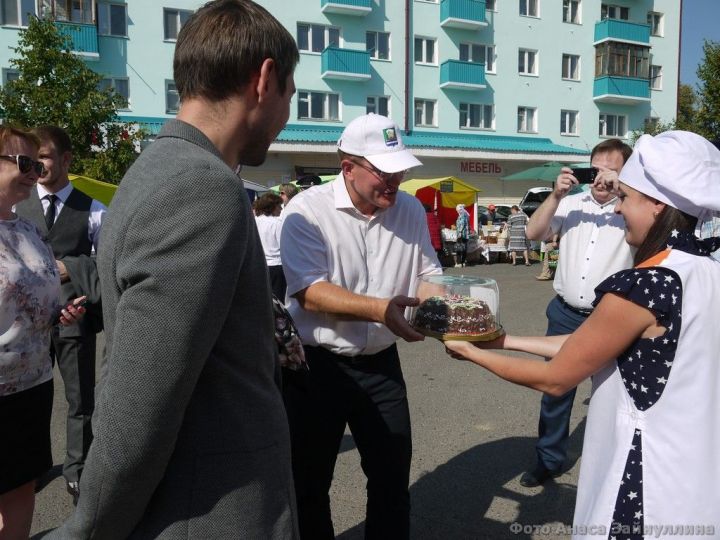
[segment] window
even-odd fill
[[[663,37],[663,14],[656,12],[648,12],[647,17],[647,23],[651,28],[651,35],[656,36]]]
[[[109,89],[113,89],[117,94],[123,98],[124,102],[117,105],[121,109],[129,109],[129,82],[128,78],[103,78],[98,85],[98,89],[102,91]]]
[[[650,51],[649,47],[628,44],[617,42],[605,42],[596,46],[595,73],[595,77],[608,76],[618,76],[649,79],[649,69]]]
[[[433,127],[437,125],[437,120],[435,114],[435,110],[436,102],[432,100],[416,99],[415,102],[415,125],[420,126]]]
[[[599,119],[599,136],[604,137],[611,137],[626,138],[626,117],[621,115],[604,114],[600,114]]]
[[[629,8],[620,6],[606,4],[602,3],[601,6],[601,19],[612,19],[629,20]]]
[[[370,57],[374,59],[386,60],[390,60],[390,33],[369,31],[366,34],[366,50],[370,53]]]
[[[366,113],[373,113],[388,117],[390,116],[390,96],[368,96],[366,104]]]
[[[339,108],[339,94],[320,92],[300,91],[298,94],[298,119],[329,121],[340,121]]]
[[[173,41],[177,40],[178,33],[193,13],[193,11],[173,9],[164,9],[164,40]]]
[[[652,133],[656,132],[659,128],[661,119],[658,117],[654,117],[650,117],[645,119],[645,131],[648,133]]]
[[[539,0],[519,0],[519,14],[523,16],[539,17]]]
[[[98,33],[102,35],[119,36],[127,36],[127,4],[98,3]]]
[[[496,4],[496,0],[486,0],[486,10],[493,11],[497,11]]]
[[[5,25],[28,27],[30,16],[36,15],[36,4],[35,0],[1,0],[0,7],[0,22]]]
[[[166,113],[172,114],[178,112],[180,101],[178,92],[174,81],[166,81],[165,85],[166,103]]]
[[[319,53],[329,46],[339,47],[340,43],[340,29],[336,27],[332,27],[318,24],[297,23],[297,37],[298,49],[301,51]]]
[[[432,38],[415,37],[414,44],[414,58],[416,63],[429,64],[436,64],[436,40]]]
[[[21,77],[19,71],[11,69],[3,69],[2,72],[3,77],[2,78],[2,84],[4,85],[12,81],[17,80]]]
[[[478,44],[474,43],[460,43],[459,48],[459,59],[466,62],[481,63],[485,64],[486,73],[495,73],[495,47],[491,45]]]
[[[577,24],[581,24],[580,13],[580,0],[563,0],[563,22]]]
[[[535,51],[524,49],[519,49],[518,62],[518,71],[520,74],[533,75],[537,75],[537,51]]]
[[[562,54],[562,78],[570,80],[580,80],[580,56],[578,55]]]
[[[561,110],[561,124],[560,131],[562,135],[578,135],[577,125],[578,115],[578,111],[566,110]]]
[[[58,21],[67,21],[85,24],[94,24],[93,11],[93,0],[43,0],[39,1],[41,17],[48,18]]]
[[[662,66],[654,65],[650,65],[650,85],[651,89],[656,90],[662,90]]]
[[[533,133],[537,133],[537,112],[536,108],[526,107],[518,107],[518,117],[517,130],[518,132]]]
[[[491,105],[480,104],[460,103],[459,109],[460,114],[459,128],[489,129],[488,130],[494,129],[494,107]]]

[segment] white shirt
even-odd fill
[[[88,237],[93,247],[93,252],[97,254],[98,243],[102,224],[102,220],[107,210],[106,206],[93,198],[90,208],[88,220]],[[56,222],[64,205],[74,188],[69,184],[55,194],[58,198],[55,202],[55,220]],[[43,209],[43,214],[46,214],[50,201],[46,197],[51,194],[40,184],[36,184],[37,190]]]
[[[288,308],[297,325],[303,343],[312,346],[322,346],[334,353],[349,356],[374,354],[393,344],[397,338],[387,327],[379,323],[351,320],[330,314],[306,312],[292,295],[318,282],[326,281],[357,294],[386,298],[402,295],[414,296],[422,275],[441,274],[442,269],[431,243],[423,207],[415,197],[398,191],[395,205],[388,209],[376,211],[372,217],[365,216],[354,207],[346,188],[344,179],[341,173],[335,181],[308,189],[295,196],[284,212],[281,246],[282,262],[287,282]]]
[[[280,253],[280,242],[282,226],[282,219],[278,216],[274,216],[258,215],[256,221],[258,231],[265,255],[267,266],[278,266],[282,264]]]
[[[620,270],[629,268],[633,266],[634,249],[625,242],[625,223],[621,215],[614,213],[615,199],[603,204],[598,203],[589,191],[564,197],[561,201],[551,223],[552,232],[560,235],[559,246],[560,255],[554,281],[554,290],[571,306],[582,309],[592,309],[592,303],[595,298],[594,290],[604,279]]]

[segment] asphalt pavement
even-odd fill
[[[452,359],[439,341],[428,338],[420,343],[399,343],[399,350],[408,390],[413,430],[413,460],[411,472],[411,537],[418,540],[539,539],[567,538],[573,515],[580,456],[590,385],[587,381],[579,387],[571,420],[568,463],[564,474],[539,488],[523,488],[518,481],[522,472],[534,465],[540,393],[505,382],[473,364]],[[501,263],[445,270],[448,274],[490,277],[497,280],[500,291],[500,320],[509,333],[524,335],[543,335],[546,327],[545,307],[554,294],[551,282],[535,281],[534,276],[540,273],[540,265],[536,262],[530,267]],[[351,435],[347,431],[342,444],[331,492],[333,519],[337,537],[342,540],[362,540],[366,499],[365,480]],[[40,484],[31,534],[40,539],[46,531],[58,526],[72,511],[71,498],[65,491],[61,470],[64,452],[64,417],[66,410],[62,382],[56,370],[55,383],[55,401],[52,424],[53,453],[55,466]],[[103,341],[100,335],[98,350],[102,351]]]

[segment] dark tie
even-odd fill
[[[45,220],[48,231],[51,229],[54,223],[56,214],[55,201],[59,198],[55,195],[51,194],[46,196],[50,203],[45,214]]]

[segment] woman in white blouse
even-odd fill
[[[280,215],[282,209],[283,199],[274,193],[267,192],[255,201],[254,206],[258,231],[263,248],[268,268],[273,295],[281,302],[285,302],[286,283],[280,255],[280,238],[282,226],[282,219]]]
[[[50,420],[53,398],[52,366],[48,352],[50,348],[50,329],[56,323],[69,324],[76,321],[82,314],[81,299],[75,300],[79,307],[67,306],[64,310],[59,303],[60,278],[53,254],[35,226],[12,212],[13,206],[29,196],[44,166],[36,160],[40,142],[35,136],[20,129],[0,125],[0,431],[2,439],[0,446],[0,536],[10,538],[28,538],[32,519],[36,479],[53,466],[50,448]]]

